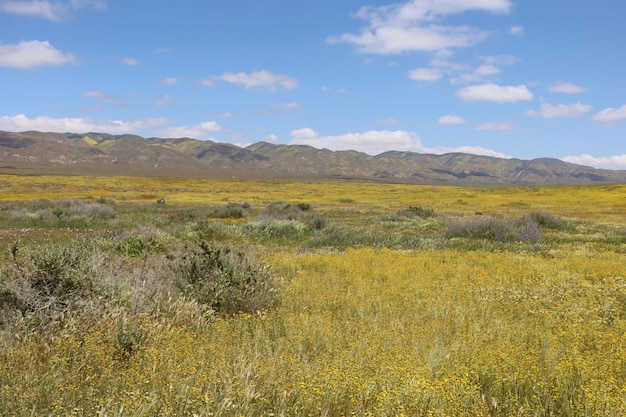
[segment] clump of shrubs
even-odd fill
[[[542,210],[538,210],[530,213],[526,215],[521,220],[529,224],[529,222],[534,224],[540,228],[544,229],[557,230],[563,230],[567,226],[567,222],[563,219],[559,217],[555,214],[551,212]]]
[[[272,307],[276,301],[276,283],[267,266],[256,262],[242,251],[235,251],[231,247],[203,241],[196,248],[188,249],[181,257],[175,270],[178,280],[178,285],[183,294],[208,306],[219,313],[231,314],[242,313],[254,313]]]
[[[436,214],[434,210],[420,206],[409,206],[407,209],[399,211],[396,215],[402,217],[414,217],[427,218],[434,217]]]
[[[209,213],[208,212],[208,217],[213,218],[224,218],[237,219],[247,217],[248,214],[252,207],[249,203],[226,203],[228,204],[213,207]]]
[[[90,300],[97,299],[99,289],[92,270],[91,255],[86,245],[81,242],[49,244],[27,251],[13,251],[13,264],[4,268],[0,274],[0,309],[3,313],[4,325],[8,325],[7,320],[17,315],[30,319],[35,323],[46,323],[67,311],[88,304]]]
[[[544,230],[563,230],[567,225],[566,221],[554,214],[546,211],[538,210],[525,215],[517,220],[513,219],[505,219],[493,217],[481,217],[466,219],[452,221],[448,223],[445,235],[449,238],[458,237],[478,239],[483,239],[503,242],[512,240],[527,241],[537,243],[544,238]]]
[[[97,219],[110,219],[115,217],[116,213],[115,209],[107,203],[74,199],[55,200],[37,199],[31,202],[25,207],[15,207],[10,210],[9,214],[10,220],[21,221],[30,221],[36,223],[40,222],[63,226],[71,226],[75,223],[87,223]]]
[[[515,223],[509,220],[490,217],[481,217],[469,219],[449,221],[445,235],[449,238],[459,237],[485,239],[495,241],[506,241],[514,235],[515,227]]]
[[[258,217],[256,220],[267,223],[279,221],[298,221],[306,225],[309,229],[317,231],[324,229],[329,224],[326,218],[318,214],[314,213],[312,204],[307,203],[293,203],[275,202],[268,205]]]

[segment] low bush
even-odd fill
[[[399,211],[396,216],[405,217],[418,217],[425,218],[434,217],[436,214],[434,210],[420,206],[409,206],[407,209]]]
[[[38,324],[46,323],[60,314],[79,306],[84,306],[98,299],[99,289],[92,268],[90,252],[84,242],[74,242],[59,244],[49,244],[29,250],[20,251],[21,255],[16,257],[12,266],[5,267],[0,275],[0,309],[9,317],[14,317],[16,313],[31,317],[33,323]],[[5,321],[4,325],[10,324]]]
[[[552,212],[541,210],[531,212],[523,217],[522,221],[534,223],[534,224],[543,229],[562,230],[567,226],[567,222]]]
[[[83,224],[87,224],[97,219],[110,219],[116,216],[116,210],[110,205],[98,202],[87,201],[75,199],[68,199],[51,201],[46,199],[38,199],[33,201],[25,207],[13,207],[9,212],[9,217],[15,221],[29,221],[35,223],[47,223],[63,227],[69,227]]]
[[[495,241],[506,241],[514,236],[515,228],[515,224],[509,220],[490,217],[481,217],[479,218],[474,218],[450,221],[447,226],[445,236],[449,238],[458,237],[485,239]]]
[[[209,212],[208,217],[213,218],[226,218],[237,219],[246,217],[251,209],[251,205],[248,203],[227,203],[226,205],[216,206]]]
[[[202,241],[196,249],[188,249],[181,257],[176,267],[176,271],[179,286],[183,294],[208,306],[217,312],[229,314],[242,313],[252,313],[270,308],[276,303],[276,283],[269,271],[268,267],[255,261],[240,251],[234,251],[230,247]]]

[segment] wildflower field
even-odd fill
[[[200,180],[171,178],[0,176],[0,415],[17,416],[626,416],[626,185],[495,188],[470,188],[358,183]]]

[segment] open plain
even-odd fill
[[[241,181],[163,178],[49,176],[0,176],[0,310],[0,415],[168,416],[626,416],[626,185],[480,188],[335,182]]]

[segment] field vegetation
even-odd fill
[[[333,182],[325,183],[106,177],[0,176],[0,416],[626,416],[626,185],[496,188],[469,188]]]

